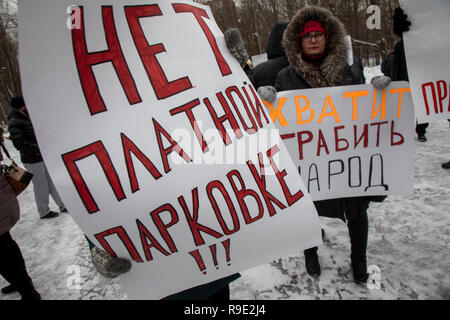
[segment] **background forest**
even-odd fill
[[[210,6],[212,10],[217,23],[223,32],[229,28],[234,27],[240,30],[249,55],[264,53],[271,28],[276,22],[289,21],[297,11],[306,5],[317,5],[328,9],[336,15],[345,25],[353,41],[353,51],[363,62],[364,66],[372,66],[380,64],[383,56],[393,48],[396,40],[393,32],[392,17],[395,9],[398,5],[398,0],[194,0],[198,2]]]

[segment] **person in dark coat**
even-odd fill
[[[11,139],[16,149],[20,152],[21,160],[26,169],[34,175],[33,180],[34,193],[40,219],[53,218],[59,214],[50,210],[49,205],[49,196],[51,195],[61,212],[67,212],[65,207],[50,177],[42,158],[32,124],[28,114],[24,100],[20,95],[11,99],[11,110],[8,116],[8,125]]]
[[[409,27],[411,24],[403,10],[399,6],[395,11],[393,16],[394,26],[394,33],[401,38],[395,45],[394,52],[393,62],[392,81],[409,81],[403,38],[403,32],[409,31]],[[423,142],[427,141],[426,134],[426,130],[430,124],[425,123],[421,124],[416,124],[416,132],[418,136],[419,141]]]
[[[328,10],[313,6],[309,6],[300,10],[294,17],[284,33],[283,43],[290,65],[279,72],[275,84],[276,91],[294,90],[359,84],[346,61],[347,51],[344,38],[346,33],[343,24]],[[366,258],[366,252],[368,236],[368,222],[367,211],[371,197],[353,197],[319,201],[314,202],[319,215],[325,217],[338,218],[347,223],[351,245],[351,262],[354,280],[358,284],[366,282],[368,278]],[[304,251],[305,257],[305,263],[308,274],[314,277],[320,276],[321,272],[317,252],[318,248],[314,247]]]
[[[272,27],[266,49],[268,61],[261,63],[254,67],[248,75],[253,85],[257,89],[266,86],[274,86],[278,72],[289,65],[282,43],[283,34],[287,27],[288,22],[278,22]]]
[[[14,191],[3,174],[3,170],[0,170],[0,274],[11,284],[6,287],[2,288],[1,293],[6,294],[18,291],[21,295],[23,300],[40,300],[41,296],[36,290],[31,279],[28,274],[25,263],[20,248],[11,236],[10,231],[13,226],[20,220],[20,207]],[[0,150],[0,162],[3,158],[2,154]],[[3,138],[0,135],[0,140]]]
[[[392,72],[393,74],[393,63],[394,51],[392,50],[388,52],[386,56],[382,62],[381,66],[381,70],[384,75],[389,77],[391,78],[393,77]]]
[[[364,84],[366,83],[366,79],[364,73],[364,68],[362,64],[360,59],[355,56],[353,56],[353,63],[350,67],[353,73],[355,79],[358,84]]]

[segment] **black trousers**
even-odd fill
[[[366,262],[366,256],[368,237],[368,219],[367,212],[347,222],[349,233],[351,245],[351,255],[350,255],[352,263]]]
[[[416,130],[415,128],[417,134],[420,135],[425,135],[426,133],[426,129],[427,129],[429,125],[428,123],[418,124],[417,122],[416,126]]]
[[[22,296],[26,296],[33,287],[32,281],[27,272],[24,260],[20,249],[17,244],[12,238],[9,232],[0,235],[0,274],[12,285],[13,285]]]
[[[368,238],[368,217],[366,212],[357,216],[352,219],[347,221],[347,224],[349,232],[351,247],[351,253],[350,255],[352,263],[365,263],[366,259],[366,255]],[[304,251],[305,255],[313,253],[318,250],[317,246]]]

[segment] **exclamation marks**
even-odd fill
[[[230,239],[228,239],[222,242],[223,247],[224,246],[226,254],[226,259],[228,267],[229,266],[231,265],[230,258]]]
[[[194,251],[189,252],[190,255],[193,256],[197,263],[200,269],[201,272],[202,270],[204,275],[205,274],[208,272],[204,271],[206,268],[203,261],[201,256],[199,252],[199,250],[196,250]]]
[[[216,269],[219,269],[217,260],[217,256],[216,252],[217,254],[216,245],[214,244],[209,246],[211,253],[214,265],[215,267],[216,265]]]
[[[198,249],[190,252],[189,253],[195,260],[200,270],[203,274],[207,274],[205,264],[199,250]],[[228,239],[221,242],[224,248],[225,252],[225,256],[227,264],[229,267],[231,265],[230,252],[230,239]],[[217,270],[218,268],[219,270],[217,255],[217,248],[216,244],[214,244],[209,246],[210,252],[212,257],[213,263]]]

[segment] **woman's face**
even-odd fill
[[[305,54],[314,56],[315,55],[320,55],[324,53],[326,49],[326,41],[327,41],[324,33],[320,32],[310,32],[301,38],[301,41],[302,49]]]

